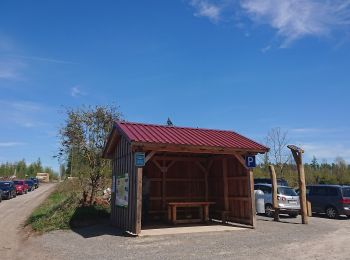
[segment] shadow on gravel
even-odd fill
[[[280,220],[279,219],[278,223],[289,224],[297,225],[301,225],[302,223],[295,218],[291,217],[287,215],[281,215],[279,216]],[[270,218],[260,214],[257,215],[261,217],[257,219],[259,220],[257,221],[271,222],[275,222],[273,218]]]
[[[104,222],[107,222],[105,223],[87,227],[76,228],[72,228],[72,231],[76,233],[85,238],[89,238],[103,236],[103,235],[120,236],[126,237],[125,233],[110,225],[109,220]]]
[[[330,219],[325,215],[327,214],[321,214],[313,213],[312,216],[313,217],[325,219]],[[348,218],[345,216],[339,216],[338,218],[334,219],[331,220],[338,221],[350,221],[350,218]]]

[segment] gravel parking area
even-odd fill
[[[131,238],[122,236],[117,231],[106,224],[74,231],[57,231],[29,239],[30,245],[41,249],[41,259],[48,259],[169,259],[292,259],[349,259],[350,251],[348,244],[350,236],[350,219],[331,220],[320,217],[311,217],[309,225],[301,225],[300,217],[296,219],[284,218],[279,223],[275,223],[269,218],[258,216],[258,228],[254,230],[250,229],[232,231],[203,233]]]

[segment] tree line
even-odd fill
[[[27,164],[25,160],[25,159],[15,162],[9,162],[1,163],[0,166],[0,177],[10,177],[15,175],[16,177],[21,179],[29,177],[35,177],[37,173],[42,172],[48,173],[50,174],[50,178],[54,178],[57,176],[53,169],[51,167],[43,166],[41,161],[40,158],[37,161]]]

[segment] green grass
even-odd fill
[[[36,208],[28,219],[26,224],[31,226],[34,231],[42,232],[46,232],[54,230],[65,229],[92,225],[98,223],[102,220],[108,218],[109,214],[109,208],[97,205],[89,206],[85,206],[80,205],[81,194],[73,184],[68,182],[65,182],[60,184],[54,192],[37,208]]]

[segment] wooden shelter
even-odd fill
[[[142,177],[149,180],[149,188],[147,217],[154,221],[163,221],[172,220],[178,223],[212,219],[249,225],[255,228],[255,203],[253,183],[253,171],[245,167],[245,156],[268,152],[268,148],[232,131],[227,131],[169,126],[122,122],[116,122],[106,144],[103,156],[113,161],[113,174],[111,212],[111,221],[114,226],[134,234],[139,234],[143,223],[142,216]],[[141,167],[135,166],[141,162]],[[142,164],[144,154],[144,167]],[[194,207],[190,206],[198,206],[199,210]]]

